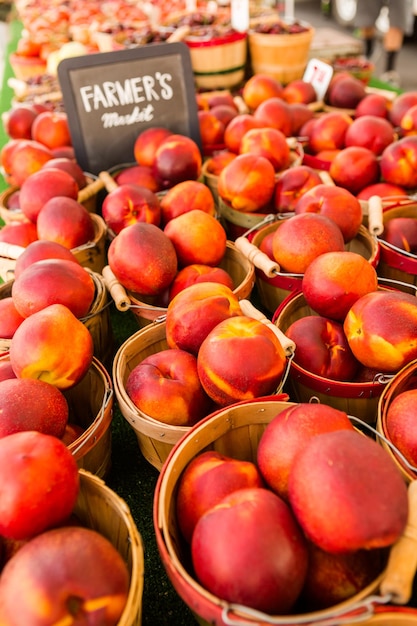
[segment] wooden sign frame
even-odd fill
[[[76,158],[83,170],[96,175],[100,172],[123,163],[134,162],[133,146],[138,135],[147,128],[154,126],[165,127],[175,133],[186,135],[194,140],[201,149],[201,142],[198,119],[195,84],[189,49],[184,42],[150,44],[116,51],[90,54],[64,59],[58,66],[58,75]]]

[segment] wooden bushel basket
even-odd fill
[[[279,220],[261,227],[252,235],[250,244],[242,237],[235,242],[236,246],[250,257],[255,265],[256,285],[261,303],[269,312],[274,313],[279,306],[291,292],[300,290],[303,275],[281,271],[278,265],[270,259],[259,250],[263,240],[266,236],[275,231],[286,218]],[[376,238],[371,235],[365,226],[361,225],[357,235],[350,242],[345,245],[345,250],[355,252],[369,261],[373,267],[377,268],[379,261],[379,247]]]
[[[341,624],[352,626],[349,622],[371,624],[376,606],[391,601],[406,605],[411,595],[411,585],[416,566],[415,540],[405,534],[391,549],[387,567],[373,582],[353,597],[331,608],[310,613],[284,616],[269,616],[238,605],[230,605],[204,589],[195,579],[189,565],[189,550],[182,538],[176,518],[176,495],[180,478],[184,469],[193,458],[206,450],[213,449],[223,454],[243,460],[256,462],[256,454],[259,441],[268,423],[292,403],[261,399],[253,402],[236,404],[216,412],[196,424],[174,447],[163,466],[157,481],[154,498],[153,520],[158,549],[167,574],[177,593],[189,607],[200,625],[222,626],[313,625],[337,626]],[[416,522],[417,509],[414,503],[417,495],[417,482],[409,486],[410,506],[410,525]],[[388,622],[392,626],[396,622]]]
[[[236,247],[233,242],[227,241],[225,254],[219,265],[219,266],[231,275],[234,285],[233,291],[239,299],[248,298],[251,293],[255,283],[255,269],[253,265]],[[141,328],[156,320],[161,316],[166,315],[166,307],[155,306],[155,298],[141,295],[128,291],[128,297],[130,301],[131,310]]]
[[[100,477],[105,477],[111,467],[111,426],[113,415],[113,386],[112,381],[104,365],[94,357],[92,363],[84,378],[78,384],[71,388],[62,391],[69,405],[69,422],[79,425],[84,429],[83,433],[72,443],[67,446],[77,461],[78,466]],[[0,356],[0,361],[9,360],[9,352],[3,352]]]
[[[142,604],[144,577],[144,556],[142,540],[128,506],[126,502],[111,489],[100,478],[83,469],[79,469],[80,489],[74,512],[85,526],[100,533],[113,544],[125,561],[130,575],[130,586],[126,604],[117,626],[140,626],[142,622]]]
[[[236,32],[232,34],[210,39],[189,36],[185,38],[185,43],[189,48],[195,83],[198,88],[207,89],[219,89],[235,87],[243,81],[245,73],[247,56],[247,33]]]
[[[285,85],[294,80],[302,78],[308,61],[310,48],[315,31],[309,24],[303,24],[309,28],[305,32],[289,34],[277,34],[261,33],[251,30],[248,35],[248,39],[250,56],[253,73],[265,73],[270,75]]]
[[[145,414],[136,407],[126,392],[126,384],[128,376],[135,366],[150,355],[169,348],[166,339],[165,321],[146,326],[127,339],[120,347],[114,358],[112,376],[116,396],[120,410],[123,416],[131,426],[135,432],[140,450],[146,460],[157,469],[160,470],[173,446],[183,435],[189,431],[189,427],[174,426],[160,422]]]
[[[400,290],[415,294],[417,285],[417,255],[399,249],[389,244],[381,238],[379,239],[380,253],[380,258],[377,270],[380,277],[389,279],[397,282]],[[383,224],[386,225],[390,220],[400,217],[408,217],[417,218],[417,203],[414,201],[406,200],[393,204],[384,206],[382,214]],[[410,290],[406,286],[406,284],[411,284]]]
[[[387,413],[391,403],[399,394],[407,390],[417,388],[417,360],[413,360],[401,369],[391,380],[387,385],[380,397],[378,405],[378,411],[376,428],[381,437],[379,440],[381,444],[387,451],[399,468],[404,477],[407,482],[417,479],[417,468],[413,470],[413,464],[396,452],[396,448],[388,443],[390,439],[386,426]]]
[[[369,424],[375,424],[377,419],[378,401],[390,377],[385,376],[381,374],[377,379],[367,382],[349,382],[335,381],[312,373],[301,367],[292,360],[287,381],[287,392],[292,400],[299,402],[310,402],[312,398],[357,417]],[[301,318],[311,315],[318,315],[307,304],[302,293],[294,291],[279,306],[273,319],[274,323],[284,334],[291,324]]]

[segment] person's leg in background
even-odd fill
[[[364,53],[367,58],[370,59],[374,52],[377,33],[376,22],[380,13],[382,5],[382,0],[357,0],[357,12],[355,21],[356,33],[359,38],[364,42]]]
[[[395,86],[400,86],[400,77],[396,69],[397,59],[403,45],[404,35],[412,33],[413,25],[413,20],[412,1],[408,0],[391,0],[388,4],[389,27],[388,31],[384,34],[383,45],[385,56],[385,66],[383,74],[381,76],[382,81]]]
[[[412,24],[413,20],[412,11],[412,0],[391,0],[387,3],[378,0],[371,2],[364,0],[358,0],[357,7],[357,24],[358,34],[364,41],[364,51],[366,56],[370,58],[374,52],[377,30],[375,25],[383,4],[388,4],[389,20],[389,27],[383,36],[382,43],[384,55],[382,75],[381,80],[396,87],[400,86],[400,78],[398,72],[396,72],[396,61],[402,47],[404,38],[404,34],[412,32]]]

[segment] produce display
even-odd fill
[[[210,39],[232,35],[228,8],[211,14],[203,2],[189,13],[163,3],[95,2],[44,3],[40,1],[15,3],[26,30],[15,55],[44,60],[45,72],[15,82],[15,99],[1,118],[8,139],[0,149],[0,170],[8,188],[0,197],[0,475],[8,493],[0,494],[0,624],[7,626],[65,623],[140,624],[120,621],[134,580],[131,561],[110,532],[100,532],[76,515],[81,492],[79,471],[90,461],[74,452],[90,435],[93,449],[102,439],[95,422],[107,409],[110,423],[123,422],[130,434],[134,414],[147,426],[150,445],[154,428],[166,444],[165,459],[168,463],[197,431],[195,447],[165,495],[175,538],[175,567],[166,567],[157,524],[156,531],[164,572],[192,612],[200,607],[175,579],[182,570],[198,594],[274,616],[295,615],[330,609],[363,593],[382,576],[394,547],[404,535],[412,508],[409,481],[371,427],[377,425],[380,387],[417,363],[416,271],[408,270],[417,250],[417,134],[417,91],[392,95],[371,91],[347,62],[334,74],[323,101],[318,101],[313,85],[299,78],[284,83],[266,73],[255,73],[231,89],[195,89],[201,143],[156,122],[138,135],[125,162],[92,177],[78,165],[63,101],[48,98],[59,86],[47,68],[53,55],[99,52],[98,35],[110,36],[120,48],[167,40],[180,28],[191,38]],[[415,375],[388,408],[385,427],[395,446],[413,464],[416,460],[410,415],[417,391]],[[244,433],[226,440],[218,450],[203,429],[218,415],[250,408]],[[252,28],[261,34],[298,34],[310,30],[307,24],[266,21]],[[305,401],[296,392],[299,373],[322,381],[322,396]],[[22,593],[18,614],[13,614],[22,580],[44,596],[51,621],[41,622],[36,595]],[[68,595],[63,606],[55,605],[52,562],[60,560],[67,566],[59,583]],[[347,389],[371,388],[368,413],[359,415]],[[395,263],[386,248],[401,256],[401,282],[384,285],[386,266]],[[103,288],[106,314],[111,315],[113,329],[93,310]],[[132,319],[134,331],[120,337],[115,320]],[[272,311],[263,299],[262,280],[275,291]],[[243,280],[239,257],[251,269],[243,295],[238,291]],[[103,393],[92,372],[102,366],[108,386]],[[102,463],[106,482],[112,453],[110,440]],[[103,364],[97,346],[107,342],[111,357]],[[272,279],[283,278],[289,297],[282,297]],[[260,423],[259,414],[272,404],[277,411]],[[77,577],[81,597],[74,601],[71,581]],[[268,224],[268,232],[258,245],[256,235]],[[127,494],[130,503],[141,497],[139,491]],[[152,615],[143,615],[144,624],[155,623]],[[34,575],[33,559],[43,565]],[[212,619],[202,602],[203,619]],[[100,265],[92,268],[99,247]],[[149,330],[160,329],[153,342]],[[113,414],[113,387],[118,401]]]

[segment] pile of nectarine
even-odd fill
[[[254,609],[270,615],[294,615],[332,608],[358,594],[379,577],[387,562],[387,549],[394,544],[406,528],[408,513],[407,487],[402,475],[386,451],[369,437],[355,429],[345,412],[324,405],[307,403],[290,404],[268,421],[255,448],[226,446],[228,453],[201,449],[193,454],[179,477],[174,501],[179,537],[183,542],[182,555],[190,555],[195,581],[221,601],[239,604],[242,611]],[[201,427],[209,429],[211,417]]]
[[[127,394],[134,404],[142,413],[159,421],[173,425],[191,426],[217,407],[274,393],[279,387],[286,363],[286,356],[279,339],[270,327],[243,314],[237,297],[229,286],[214,282],[203,282],[184,287],[172,300],[167,307],[165,328],[166,348],[157,349],[155,353],[145,357],[131,369],[125,384]],[[239,367],[244,361],[245,367]]]
[[[89,619],[88,614],[107,626],[114,626],[123,612],[129,592],[130,576],[126,563],[114,545],[102,534],[83,525],[74,512],[80,489],[80,479],[76,461],[66,445],[55,435],[29,429],[4,435],[0,439],[1,456],[0,473],[4,487],[0,499],[1,518],[0,541],[2,549],[0,585],[0,617],[2,624],[33,624],[45,619],[51,621]],[[31,592],[21,594],[22,581]]]

